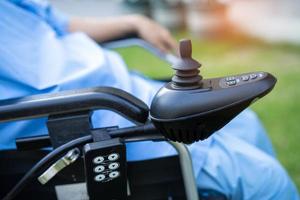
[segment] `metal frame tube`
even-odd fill
[[[176,150],[178,152],[180,163],[183,179],[186,193],[187,199],[188,200],[199,200],[198,192],[197,190],[197,186],[194,174],[191,156],[185,144],[169,141],[168,141]]]

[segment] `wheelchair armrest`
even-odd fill
[[[37,118],[66,113],[70,113],[100,109],[105,109],[114,111],[122,115],[132,121],[138,123],[144,123],[148,117],[148,106],[140,100],[126,92],[119,89],[108,87],[97,87],[95,88],[81,89],[65,91],[52,94],[45,94],[5,100],[0,101],[0,122],[25,119]]]
[[[170,53],[165,53],[161,51],[157,48],[155,47],[151,44],[142,39],[135,37],[125,37],[123,38],[119,38],[119,39],[106,42],[102,43],[101,46],[105,47],[103,48],[113,49],[120,48],[124,48],[128,47],[135,46],[142,48],[156,56],[162,60],[167,62],[172,65],[178,63],[178,58],[174,55]]]

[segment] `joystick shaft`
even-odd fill
[[[179,45],[179,49],[180,61],[171,67],[175,70],[175,74],[172,78],[172,86],[176,89],[193,89],[200,88],[202,85],[202,77],[200,74],[199,76],[201,64],[197,61],[192,58],[192,47],[191,40],[185,39],[181,39]]]

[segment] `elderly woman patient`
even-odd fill
[[[149,105],[154,95],[163,84],[129,72],[121,57],[115,52],[103,48],[96,43],[109,40],[133,33],[154,45],[162,51],[167,52],[176,49],[176,44],[170,33],[164,28],[148,18],[138,15],[131,15],[106,19],[82,18],[67,18],[42,0],[0,0],[0,99],[6,99],[43,93],[50,93],[64,90],[100,86],[109,86],[119,88],[134,95]],[[246,110],[219,131],[205,141],[194,143],[188,147],[192,157],[198,189],[209,189],[220,193],[229,199],[251,199],[294,200],[299,199],[297,189],[282,166],[276,159],[272,146],[259,120],[251,110]],[[7,149],[15,148],[14,140],[18,137],[46,133],[45,119],[0,124],[0,149]],[[148,159],[175,154],[174,149],[165,142],[143,142],[129,144],[127,149],[128,159],[133,160]],[[93,123],[95,127],[116,125],[127,126],[131,124],[121,117],[109,111],[96,111],[93,116]]]

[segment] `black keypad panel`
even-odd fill
[[[125,144],[118,138],[113,139],[91,143],[86,144],[84,147],[84,158],[87,188],[90,199],[124,199],[124,196],[127,196],[127,183],[126,160],[126,151]]]
[[[231,76],[225,77],[221,79],[220,80],[219,84],[221,88],[233,87],[236,86],[248,83],[259,80],[266,76],[267,75],[263,72],[254,72],[256,73],[243,74],[235,76]]]

